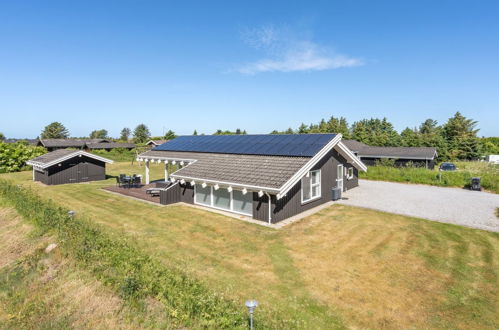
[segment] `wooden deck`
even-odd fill
[[[103,188],[105,190],[131,197],[148,201],[160,204],[160,196],[152,196],[146,193],[146,189],[155,187],[154,183],[146,185],[142,185],[139,187],[133,187],[129,188],[125,187],[111,186]]]

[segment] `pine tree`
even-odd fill
[[[171,130],[168,130],[164,137],[165,140],[171,140],[176,138],[177,137],[175,133]]]
[[[69,131],[65,128],[63,124],[59,122],[52,122],[44,128],[40,136],[42,140],[43,139],[64,139],[69,137]]]
[[[131,130],[128,128],[126,127],[122,129],[120,133],[120,140],[127,141],[128,141],[131,134]]]
[[[134,130],[133,134],[135,143],[144,143],[148,140],[150,136],[150,132],[148,128],[145,124],[139,124]]]
[[[194,136],[197,136],[198,134],[197,130],[195,129],[193,133]]]
[[[480,155],[480,147],[478,137],[477,138],[478,129],[476,129],[477,122],[471,119],[464,117],[459,111],[454,116],[450,118],[444,126],[442,133],[449,146],[449,154],[451,158],[464,159],[477,159]]]

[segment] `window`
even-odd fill
[[[302,203],[310,201],[321,197],[321,173],[319,169],[314,171],[310,171],[307,176],[303,177],[301,181],[302,187],[301,192],[302,190]]]
[[[211,187],[207,185],[204,189],[201,184],[196,184],[195,187],[195,203],[203,205],[211,206]]]
[[[233,190],[232,195],[233,193],[233,211],[251,216],[253,211],[253,193],[248,192],[246,195],[243,195],[242,191],[237,190]]]
[[[244,194],[239,190],[233,190],[230,192],[225,188],[219,188],[217,191],[210,186],[203,188],[201,184],[195,184],[195,198],[194,203],[202,205],[225,210],[242,214],[249,216],[253,216],[253,194],[251,191]]]
[[[223,188],[219,188],[218,190],[213,189],[213,207],[231,211],[231,194],[227,189]]]
[[[354,176],[354,171],[353,167],[349,167],[348,169],[347,178],[349,180],[353,178]]]

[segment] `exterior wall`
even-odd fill
[[[48,172],[49,171],[45,170],[42,172],[36,171],[35,169],[35,176],[34,180],[37,181],[44,183],[44,184],[48,184],[49,181],[48,176]]]
[[[394,166],[397,167],[402,167],[406,166],[410,162],[414,164],[414,166],[421,167],[425,168],[423,167],[429,166],[426,168],[430,169],[434,169],[435,164],[435,160],[434,159],[430,160],[412,159],[395,159],[395,163]],[[380,160],[380,158],[366,157],[362,157],[361,159],[363,163],[369,166],[373,166],[376,165],[376,161]]]
[[[346,168],[354,166],[346,161],[342,156],[338,154],[336,150],[331,150],[312,170],[321,169],[321,197],[319,198],[302,204],[301,199],[301,180],[287,193],[287,195],[276,201],[276,196],[271,195],[272,210],[272,217],[271,222],[276,223],[290,217],[315,207],[332,200],[332,190],[337,184],[337,167],[340,163]],[[253,211],[253,218],[262,221],[268,222],[268,197],[265,195],[260,198],[254,192]],[[358,171],[354,168],[354,177],[348,181],[343,171],[342,175],[343,179],[344,191],[358,186]]]
[[[77,157],[61,162],[61,166],[55,165],[45,170],[44,173],[39,173],[35,170],[35,180],[40,181],[46,184],[51,185],[84,182],[91,181],[104,180],[106,179],[105,170],[105,163],[95,159],[82,156],[84,157]]]
[[[186,183],[182,184],[178,183],[173,186],[165,191],[160,191],[160,204],[167,205],[179,202],[183,202],[191,204],[194,204],[194,189],[191,185]]]

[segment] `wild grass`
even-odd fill
[[[66,329],[70,328],[87,329],[134,329],[147,327],[168,328],[171,323],[158,300],[150,299],[131,305],[100,282],[93,275],[77,266],[59,247],[47,254],[43,252],[48,244],[56,241],[54,237],[41,234],[32,226],[23,221],[14,210],[0,205],[0,329]]]
[[[413,183],[449,187],[468,187],[472,177],[481,177],[481,184],[483,189],[499,194],[499,166],[485,162],[455,162],[459,170],[451,172],[440,172],[437,168],[433,170],[422,168],[406,167],[396,168],[388,166],[370,166],[367,172],[360,172],[360,178],[364,179]]]
[[[223,292],[225,297],[243,307],[244,299],[255,298],[260,302],[255,315],[257,323],[276,328],[466,328],[494,329],[499,322],[499,318],[496,312],[499,308],[499,234],[364,209],[335,205],[278,231],[186,206],[155,206],[108,193],[98,188],[115,183],[111,180],[82,184],[55,186],[45,186],[31,182],[30,172],[0,175],[26,187],[31,187],[39,194],[77,212],[78,215],[98,223],[106,233],[123,237],[134,242],[140,250],[158,260],[162,266],[181,269],[186,276],[194,278],[214,292]],[[116,163],[108,167],[108,174],[129,173],[142,173],[143,168],[129,163]],[[154,164],[151,169],[153,179],[161,179],[164,166]],[[267,323],[268,318],[274,319],[277,323]]]

